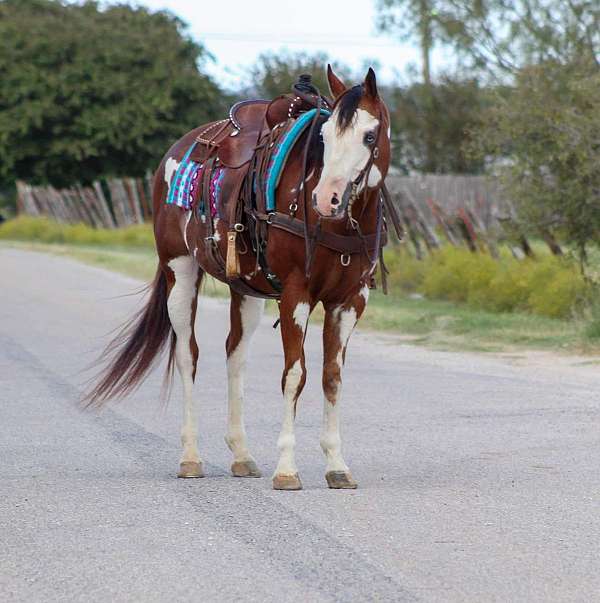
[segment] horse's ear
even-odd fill
[[[330,64],[328,64],[327,69],[327,76],[330,90],[332,95],[335,100],[342,94],[346,91],[347,87],[338,77],[334,72]]]
[[[374,99],[378,97],[378,93],[375,73],[373,69],[370,67],[365,78],[364,83],[364,87],[366,95]]]

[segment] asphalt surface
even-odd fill
[[[208,477],[202,480],[178,480],[180,397],[179,385],[165,410],[158,401],[162,371],[158,368],[131,398],[98,414],[81,412],[75,403],[84,378],[80,371],[95,358],[108,333],[139,305],[139,297],[119,297],[140,287],[137,281],[57,257],[3,248],[0,252],[0,601],[577,601],[600,599],[600,370],[593,367],[532,366],[521,360],[423,350],[359,330],[353,337],[347,358],[343,406],[344,454],[360,487],[355,491],[330,491],[325,487],[323,458],[318,443],[321,412],[319,331],[314,326],[307,339],[309,378],[297,419],[298,461],[304,491],[273,492],[269,479],[276,463],[276,443],[282,410],[279,388],[282,357],[278,333],[266,318],[255,339],[247,384],[247,424],[250,446],[266,477],[259,479],[236,479],[229,476],[230,455],[223,440],[226,412],[224,354],[227,308],[224,302],[201,298],[198,322],[201,356],[196,393],[200,401],[200,447]]]

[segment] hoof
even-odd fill
[[[326,477],[327,483],[329,488],[334,489],[357,489],[357,483],[353,479],[350,473],[342,471],[330,471],[326,473]]]
[[[302,484],[299,478],[298,474],[288,475],[280,474],[276,474],[273,478],[273,489],[278,490],[290,490],[290,491],[302,489]]]
[[[177,475],[178,478],[200,478],[204,477],[203,468],[201,462],[185,461],[180,463],[180,469]]]
[[[245,461],[236,461],[232,464],[231,469],[232,475],[235,477],[251,477],[258,478],[262,477],[262,473],[258,468],[254,460],[249,460]]]

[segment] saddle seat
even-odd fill
[[[211,136],[200,135],[197,140],[200,144],[196,146],[190,158],[194,161],[202,162],[216,150],[216,155],[223,166],[233,169],[237,169],[249,163],[252,158],[261,137],[276,126],[291,118],[295,118],[301,113],[310,109],[313,105],[297,96],[288,94],[278,97],[271,101],[258,99],[242,101],[234,104],[229,111],[229,118],[221,128],[217,128],[219,122],[210,125],[217,131]]]

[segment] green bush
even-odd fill
[[[386,265],[389,271],[388,286],[391,293],[412,293],[418,291],[422,284],[426,271],[426,263],[418,260],[409,254],[401,247],[392,247],[385,251],[385,258]]]
[[[154,247],[154,238],[151,224],[134,225],[118,229],[97,229],[81,224],[61,224],[47,218],[21,216],[0,225],[0,239],[45,243],[128,247],[145,248]]]
[[[552,257],[547,258],[534,264],[531,273],[531,280],[530,293],[528,299],[528,307],[534,313],[555,318],[568,316],[584,298],[587,289],[586,284],[580,274],[572,263]]]
[[[525,311],[544,316],[555,318],[569,317],[589,294],[588,288],[575,263],[569,260],[552,256],[545,256],[538,259],[517,260],[506,252],[497,260],[485,254],[475,254],[465,249],[446,246],[420,262],[405,252],[391,251],[386,255],[393,291],[420,292],[428,298],[464,303],[476,308],[500,312]]]

